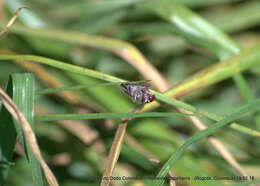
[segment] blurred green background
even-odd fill
[[[131,81],[135,81],[145,79],[134,67],[112,52],[101,47],[87,46],[80,43],[55,40],[55,30],[78,32],[92,35],[105,36],[130,43],[136,47],[168,81],[172,88],[195,73],[220,61],[211,51],[191,43],[177,30],[175,26],[143,6],[146,2],[142,0],[79,0],[75,1],[65,0],[4,0],[0,6],[1,26],[3,27],[19,7],[26,7],[30,9],[23,9],[10,31],[0,37],[0,53],[11,53],[36,55],[63,61],[105,73]],[[103,120],[83,120],[77,121],[35,122],[35,130],[42,154],[62,186],[100,185],[95,179],[102,177],[107,155],[110,149],[119,119],[105,119]],[[156,175],[160,169],[160,165],[152,162],[147,158],[152,156],[163,162],[186,140],[199,130],[186,118],[178,117],[168,118],[142,118],[130,120],[127,130],[127,137],[122,149],[115,171],[114,176],[137,176],[144,177]],[[260,0],[174,0],[181,3],[230,36],[244,48],[250,47],[260,42]],[[35,114],[54,113],[88,113],[105,112],[120,113],[130,111],[135,105],[122,91],[119,86],[99,86],[73,91],[35,97]],[[240,175],[234,168],[229,165],[205,138],[187,149],[182,157],[173,168],[174,176],[231,176]],[[225,80],[192,92],[180,98],[182,100],[198,108],[223,116],[227,115],[246,102],[233,80],[230,78]],[[36,89],[82,84],[91,84],[102,83],[102,81],[89,77],[63,71],[51,67],[30,63],[23,65],[9,61],[1,61],[0,68],[0,85],[5,88],[10,74],[20,72],[34,72],[36,79]],[[248,174],[260,179],[260,142],[259,138],[246,135],[227,127],[214,134],[225,146]],[[16,147],[13,162],[10,168],[6,186],[29,186],[33,184],[30,166],[22,154],[22,150]],[[260,66],[255,65],[243,73],[252,94],[255,98],[259,97],[260,91]],[[256,112],[240,119],[239,123],[256,130],[260,130],[260,115]],[[226,185],[238,182],[225,181],[204,181],[178,182],[177,185]],[[135,180],[133,181],[114,181],[111,185],[150,185],[149,180]],[[153,111],[170,112],[175,110],[164,104]],[[32,28],[42,29],[42,35],[49,29],[49,36],[41,36],[40,32],[33,34]],[[213,124],[208,120],[201,120],[207,124]]]

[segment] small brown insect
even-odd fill
[[[136,102],[137,100],[143,103],[143,104],[151,102],[155,99],[155,96],[150,92],[151,86],[152,85],[148,84],[147,83],[142,85],[138,83],[124,83],[120,85],[123,87],[123,91],[130,97],[133,102]]]

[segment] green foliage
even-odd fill
[[[260,163],[257,158],[260,154],[258,139],[260,135],[259,104],[260,81],[259,77],[260,45],[260,38],[258,26],[260,22],[259,0],[125,0],[73,1],[63,0],[41,1],[8,0],[4,2],[5,17],[10,18],[17,8],[25,6],[30,8],[22,10],[16,21],[0,39],[0,87],[7,85],[6,91],[22,111],[35,131],[42,154],[61,185],[69,186],[92,185],[100,185],[102,176],[106,167],[106,159],[111,148],[117,127],[123,118],[131,119],[119,139],[120,145],[114,146],[120,159],[112,158],[115,169],[113,176],[125,176],[146,178],[150,176],[168,176],[172,173],[176,176],[190,177],[192,181],[176,183],[183,185],[250,185],[249,179],[246,183],[222,180],[214,181],[195,181],[194,176],[236,176],[241,174],[221,156],[219,152],[207,141],[207,136],[213,136],[220,140],[243,169],[251,176],[259,179]],[[3,105],[1,105],[0,118],[0,185],[10,186],[15,185],[46,185],[44,176],[23,135],[22,131]],[[147,78],[152,81],[153,87],[151,91],[157,99],[147,104],[136,113],[130,113],[137,104],[132,102],[123,92],[119,85],[123,82],[143,80]],[[170,88],[165,92],[156,91],[158,82],[147,63],[153,65],[168,82]],[[143,179],[128,181],[113,181],[117,184],[130,185],[168,185],[162,180]],[[188,116],[194,116],[206,125],[207,129],[199,132]],[[22,158],[17,152],[13,153],[16,142],[17,137],[25,150],[26,158]],[[175,107],[187,110],[190,114],[178,113]],[[1,28],[6,24],[8,20],[0,20]],[[260,183],[256,178],[252,183]]]
[[[44,178],[42,173],[41,168],[38,162],[29,148],[29,146],[26,141],[22,130],[15,120],[11,116],[6,110],[5,108],[2,108],[1,113],[2,117],[1,124],[1,152],[3,152],[1,156],[2,161],[4,166],[0,173],[5,175],[0,178],[1,185],[5,182],[8,169],[12,163],[12,157],[14,146],[16,143],[16,132],[20,143],[22,145],[26,154],[26,157],[30,164],[33,177],[33,181],[35,185],[39,185],[40,186],[44,185]],[[10,76],[8,85],[7,86],[7,91],[24,115],[34,129],[34,88],[35,90],[34,81],[34,76],[28,72],[24,74],[14,74]]]

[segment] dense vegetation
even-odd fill
[[[81,0],[77,1],[61,0],[44,1],[30,0],[7,0],[0,5],[1,29],[5,26],[18,8],[27,7],[21,10],[16,20],[4,34],[0,35],[0,84],[3,89],[0,93],[1,102],[0,119],[0,185],[13,186],[23,186],[56,184],[55,177],[61,186],[107,185],[112,175],[111,185],[208,185],[212,186],[227,185],[250,185],[260,183],[260,117],[259,113],[260,101],[260,37],[259,33],[260,15],[260,1],[256,0],[96,0]],[[139,102],[134,103],[122,90],[121,83],[138,81],[140,85],[152,84],[151,94],[155,95],[155,101],[143,105]],[[181,177],[185,180],[154,179],[169,177]],[[35,134],[43,160],[38,152],[33,134]],[[4,91],[9,95],[17,107],[5,95]],[[55,178],[45,165],[44,161],[48,164]],[[200,180],[214,178],[220,178],[216,180]],[[30,125],[35,133],[30,132]]]

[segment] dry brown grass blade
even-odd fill
[[[4,91],[1,87],[0,90],[0,96],[2,100],[3,104],[6,108],[11,114],[18,122],[23,131],[24,134],[27,142],[28,142],[31,151],[32,151],[36,158],[39,162],[44,172],[46,178],[48,182],[51,186],[57,186],[59,185],[55,177],[52,172],[48,166],[45,162],[42,156],[39,148],[37,142],[35,135],[30,125],[26,119],[18,108],[12,100]]]
[[[0,32],[0,36],[4,34],[14,22],[21,11],[23,9],[28,7],[21,7],[20,9],[19,7],[13,16],[5,26]]]
[[[127,126],[127,122],[122,122],[117,129],[113,142],[112,146],[110,150],[106,167],[102,178],[101,185],[102,186],[106,186],[110,184],[110,176],[114,175],[113,174],[114,169],[120,153],[123,141],[122,135],[124,138],[125,131]]]
[[[144,56],[140,51],[133,46],[132,45],[128,45],[127,49],[121,49],[113,52],[117,53],[116,54],[124,59],[137,69],[145,78],[152,81],[151,83],[160,91],[162,92],[167,90],[169,87],[167,81],[160,73]]]
[[[116,132],[111,149],[110,150],[106,167],[102,177],[101,186],[106,186],[110,184],[110,180],[109,177],[113,175],[113,172],[119,156],[123,142],[126,130],[127,124],[127,122],[132,118],[124,118],[119,125]],[[138,105],[129,112],[132,113],[133,113],[140,109],[142,106],[143,105]]]

